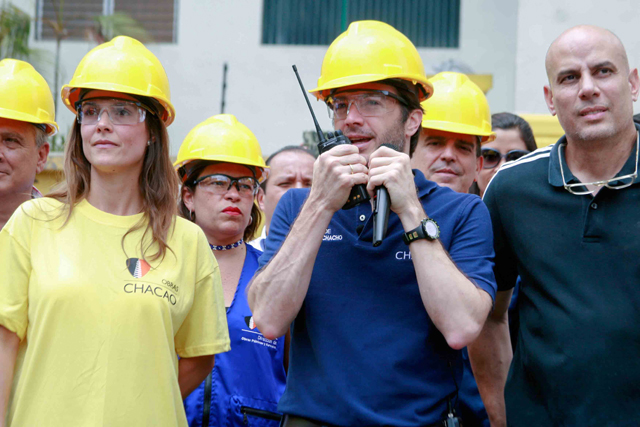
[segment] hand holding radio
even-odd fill
[[[337,146],[344,145],[352,145],[349,140],[341,131],[329,132],[326,138],[318,123],[301,80],[297,71],[297,68],[294,64],[292,67],[296,76],[312,116],[318,137],[319,141],[318,148],[321,155]],[[350,209],[363,202],[370,200],[370,197],[366,189],[365,183],[358,183],[352,188],[345,204],[341,209]],[[314,172],[314,183],[316,178]],[[356,152],[358,151],[356,147]]]
[[[368,179],[368,170],[365,157],[359,154],[357,147],[349,144],[337,146],[319,156],[314,166],[313,183],[309,199],[315,206],[335,212],[343,208],[353,188],[357,185],[364,189]]]

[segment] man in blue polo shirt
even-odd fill
[[[273,216],[260,271],[249,289],[249,300],[258,329],[268,338],[283,335],[292,324],[291,356],[286,390],[278,409],[287,415],[284,426],[359,426],[368,425],[421,426],[442,425],[455,403],[462,372],[461,349],[477,336],[492,306],[495,287],[492,271],[492,242],[488,212],[479,198],[447,189],[426,180],[420,171],[410,169],[409,144],[418,137],[423,114],[419,103],[433,92],[416,49],[406,37],[386,24],[373,21],[355,22],[331,44],[325,58],[318,87],[311,92],[326,102],[333,114],[334,126],[352,140],[353,145],[339,145],[322,154],[316,162],[311,190],[290,190],[281,199]],[[370,193],[383,184],[390,194],[391,208],[387,235],[379,247],[372,247],[372,208],[368,202],[349,210],[341,210],[354,184],[365,184]]]
[[[499,290],[494,310],[480,337],[470,348],[479,387],[488,411],[493,414],[494,425],[525,426],[636,426],[640,417],[640,267],[640,229],[638,218],[640,187],[638,180],[638,128],[633,121],[633,103],[638,97],[640,85],[637,69],[631,70],[621,41],[612,32],[592,26],[579,26],[566,31],[553,42],[547,53],[546,67],[549,83],[545,88],[545,98],[551,114],[557,114],[565,134],[556,144],[536,151],[500,169],[487,188],[484,198],[491,213],[495,239],[496,261],[495,272]],[[507,371],[511,357],[508,328],[505,318],[512,289],[518,274],[522,279],[519,294],[519,330],[516,350],[507,379]]]

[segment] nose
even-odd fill
[[[445,160],[446,161],[450,161],[455,160],[455,149],[452,144],[447,143],[442,149],[441,153],[440,154],[441,159]]]
[[[593,77],[590,73],[583,73],[580,80],[580,90],[579,95],[581,99],[588,99],[594,96],[599,95],[599,89]]]
[[[224,197],[230,200],[239,200],[240,196],[238,186],[239,184],[235,181],[227,191]]]
[[[344,121],[345,125],[362,124],[364,120],[357,107],[355,101],[350,101],[347,111],[347,115]]]
[[[111,130],[113,126],[113,122],[112,124],[109,114],[105,108],[104,110],[100,111],[98,119],[97,126],[98,130],[107,130],[107,129]]]
[[[305,188],[302,180],[298,179],[299,180],[296,180],[293,186],[293,188]]]

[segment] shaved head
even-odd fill
[[[564,32],[558,37],[554,41],[550,46],[546,54],[545,65],[550,84],[552,84],[552,75],[554,70],[554,66],[563,55],[574,50],[578,46],[587,46],[594,43],[599,44],[606,44],[610,52],[617,60],[624,72],[629,73],[629,64],[625,48],[618,36],[609,30],[595,26],[587,25],[581,25],[569,29]]]
[[[545,64],[549,83],[544,89],[547,106],[552,114],[557,115],[569,142],[576,141],[589,141],[598,142],[615,141],[624,138],[634,139],[635,129],[632,119],[633,113],[633,102],[637,100],[640,89],[640,80],[636,69],[631,70],[625,49],[619,38],[609,30],[593,26],[581,25],[570,29],[561,34],[551,45],[547,52]]]

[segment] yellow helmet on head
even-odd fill
[[[350,24],[346,32],[337,37],[328,49],[323,61],[321,76],[318,80],[318,87],[310,91],[320,100],[324,100],[330,93],[332,89],[366,83],[375,82],[387,79],[401,79],[418,87],[420,101],[427,99],[433,92],[433,88],[426,77],[422,61],[414,45],[408,38],[391,26],[385,23],[377,21],[357,21]]]
[[[12,59],[5,59],[0,62],[0,117],[44,126],[47,136],[55,135],[59,129],[55,119],[55,110],[53,97],[49,87],[45,80],[28,62]]]
[[[495,139],[495,133],[492,132],[491,115],[487,99],[481,89],[464,74],[455,72],[441,72],[430,79],[434,88],[434,96],[421,104],[424,110],[422,125],[423,130],[433,129],[442,131],[479,136],[482,143],[491,141]]]
[[[159,114],[166,127],[172,123],[175,117],[175,110],[170,100],[170,91],[168,79],[165,71],[157,57],[152,53],[139,41],[125,36],[119,36],[94,48],[84,56],[77,68],[69,84],[63,86],[61,96],[66,106],[75,114],[75,105],[81,94],[81,89],[91,89],[118,92],[152,98],[159,102],[163,110]]]
[[[184,180],[189,173],[184,169],[180,170],[191,162],[199,160],[232,163],[250,166],[255,169],[258,182],[262,182],[267,179],[269,171],[262,156],[261,149],[256,137],[246,126],[241,123],[232,114],[219,114],[211,117],[193,128],[185,138],[179,150],[174,166]]]

